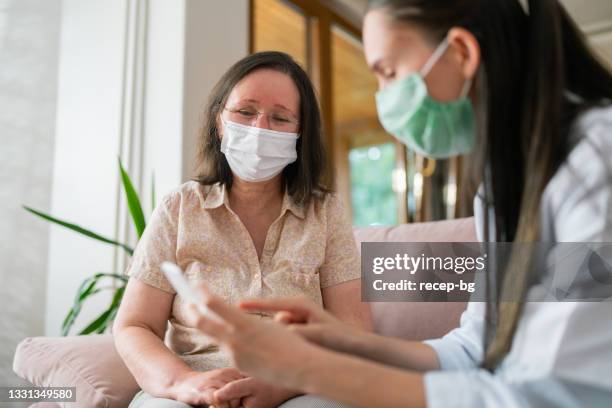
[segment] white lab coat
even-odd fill
[[[437,353],[442,370],[425,374],[425,384],[428,407],[612,407],[612,302],[526,302],[510,352],[493,374],[477,367],[483,358],[484,302],[471,302],[461,318],[461,326],[440,339],[426,341]],[[612,107],[590,109],[575,122],[570,138],[576,143],[568,157],[546,187],[541,204],[542,242],[612,242]],[[475,222],[480,241],[483,235],[484,206],[478,198],[475,202]]]

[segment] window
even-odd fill
[[[351,149],[349,155],[350,170],[351,202],[353,213],[353,225],[358,226],[381,225],[394,225],[398,223],[397,203],[393,180],[396,158],[394,143],[385,143],[378,145]]]
[[[401,171],[397,167],[403,165],[402,157],[403,147],[384,131],[378,120],[374,96],[378,86],[376,81],[366,64],[361,43],[357,37],[338,26],[334,25],[332,29],[332,67],[334,136],[337,148],[334,163],[337,173],[337,187],[341,192],[343,187],[349,190],[344,196],[350,198],[354,226],[377,225],[393,225],[406,221],[405,199],[406,185],[405,170]]]
[[[354,226],[392,225],[406,222],[436,220],[471,214],[471,200],[461,200],[461,158],[442,161],[428,160],[411,152],[401,143],[384,131],[378,120],[374,97],[377,90],[377,82],[367,66],[361,45],[359,29],[320,0],[251,0],[251,51],[277,50],[289,53],[307,70],[317,88],[320,101],[329,160],[328,167],[334,172],[327,175],[327,182],[333,186],[346,204],[350,203]]]
[[[308,67],[307,54],[307,20],[302,11],[291,3],[280,0],[257,0],[252,3],[252,16],[254,28],[251,40],[253,52],[273,50],[285,52],[290,55],[300,64],[306,69]]]

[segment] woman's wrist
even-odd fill
[[[275,393],[276,398],[280,403],[284,402],[288,400],[304,394],[303,392],[295,390],[283,388],[278,388],[276,392]]]
[[[404,406],[409,407],[425,407],[425,392],[422,374],[407,370],[403,370],[387,366],[371,361],[321,348],[318,348],[305,358],[307,368],[300,379],[301,387],[304,393],[318,395],[354,406],[365,407],[375,406],[380,408]]]
[[[348,328],[338,335],[338,331],[326,331],[323,343],[327,348],[391,366],[419,371],[439,370],[438,358],[434,348],[419,341],[409,341],[397,338],[385,337],[375,333],[354,328]]]
[[[170,376],[170,381],[166,387],[165,397],[173,399],[177,399],[182,382],[191,375],[195,371],[189,368],[185,368],[184,370],[177,371]]]
[[[347,353],[366,358],[370,358],[373,353],[371,349],[376,349],[377,339],[378,335],[374,333],[354,328],[351,329],[343,338],[342,351]]]
[[[303,350],[300,351],[296,350],[296,354],[300,354],[299,367],[296,371],[296,375],[292,377],[291,382],[283,385],[288,389],[295,390],[301,393],[311,393],[312,384],[319,374],[321,376],[321,367],[325,362],[329,355],[334,353],[324,348],[308,343],[306,343]]]

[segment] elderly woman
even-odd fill
[[[204,282],[215,294],[231,304],[252,296],[268,298],[301,296],[316,302],[345,322],[367,328],[371,325],[367,308],[360,304],[359,258],[349,219],[337,197],[321,185],[324,161],[320,114],[313,87],[305,72],[288,55],[277,52],[264,52],[248,56],[231,67],[213,90],[206,110],[199,148],[197,177],[168,193],[155,210],[126,271],[130,278],[113,328],[116,348],[142,389],[134,398],[129,407],[188,407],[192,404],[232,408],[240,406],[275,407],[298,393],[245,376],[230,365],[227,356],[207,337],[186,322],[187,304],[174,290],[160,270],[160,262],[171,261],[180,266],[190,282]],[[235,382],[233,400],[220,402],[215,400],[214,392]]]

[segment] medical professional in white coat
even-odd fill
[[[429,157],[441,158],[470,153],[475,185],[481,185],[475,201],[475,222],[481,242],[612,242],[612,77],[587,46],[582,34],[557,0],[529,0],[525,10],[518,0],[371,0],[363,28],[365,56],[380,85],[376,100],[380,120],[385,129],[414,150]],[[541,289],[528,275],[529,256],[511,260],[496,270],[497,291],[519,290],[502,303],[496,298],[471,303],[462,316],[460,326],[442,338],[421,343],[388,338],[350,328],[312,304],[291,299],[259,300],[242,303],[241,308],[277,310],[280,323],[255,320],[200,289],[205,303],[223,319],[222,323],[193,311],[193,318],[198,327],[225,347],[243,372],[291,389],[328,398],[316,406],[391,407],[612,407],[612,307],[609,301],[530,302]],[[540,269],[539,281],[564,282],[558,269]],[[220,400],[231,397],[231,388],[216,391]],[[611,279],[603,277],[600,288],[609,288]]]

